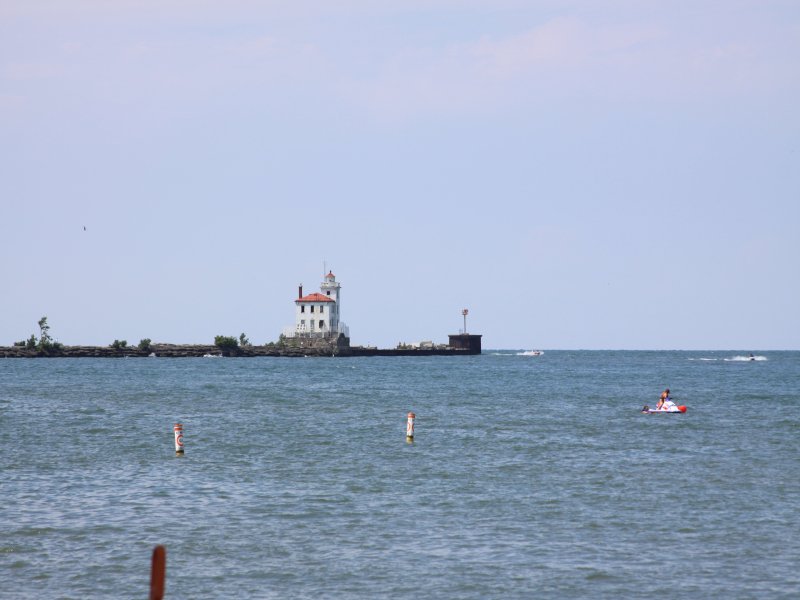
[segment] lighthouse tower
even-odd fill
[[[340,285],[336,280],[335,275],[330,271],[324,276],[324,280],[320,287],[321,293],[332,300],[334,303],[331,307],[331,312],[329,316],[330,328],[331,332],[339,332],[339,322],[341,303],[341,298]]]

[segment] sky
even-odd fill
[[[47,315],[52,337],[67,345],[106,345],[115,340],[211,344],[215,335],[246,335],[256,345],[275,340],[293,320],[298,285],[315,292],[327,267],[342,285],[341,315],[355,344],[387,347],[424,340],[443,342],[463,328],[461,310],[468,307],[467,331],[483,335],[483,348],[552,349],[800,349],[800,2],[775,0],[410,0],[396,1],[4,0],[0,13],[0,346],[38,334],[37,320]]]

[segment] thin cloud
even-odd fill
[[[626,22],[602,3],[594,12],[589,5],[549,3],[543,12],[526,12],[521,4],[506,0],[503,10],[519,11],[534,25],[511,33],[473,31],[471,40],[461,30],[442,28],[440,36],[428,37],[428,25],[395,25],[392,15],[439,15],[459,10],[474,19],[490,5],[478,0],[457,7],[449,0],[376,7],[358,0],[339,5],[334,19],[329,5],[310,1],[287,7],[278,3],[235,0],[223,10],[211,1],[168,0],[158,5],[141,0],[126,0],[112,5],[96,0],[81,0],[69,4],[10,3],[5,10],[31,16],[48,13],[44,29],[33,28],[36,36],[7,41],[6,62],[0,61],[0,75],[8,80],[4,93],[19,96],[53,97],[52,90],[26,86],[24,82],[66,79],[59,91],[81,90],[88,97],[133,98],[136,104],[151,97],[162,107],[182,106],[192,99],[251,98],[256,102],[275,101],[293,108],[302,97],[337,104],[380,121],[401,122],[411,119],[501,113],[509,110],[547,108],[563,102],[591,103],[728,101],[732,97],[755,97],[799,89],[796,58],[800,53],[798,26],[769,18],[716,21],[720,11],[702,10],[694,23],[681,11],[624,11]],[[349,27],[385,27],[394,34],[383,38],[344,35]],[[54,27],[62,12],[72,27]]]
[[[375,78],[351,83],[348,91],[355,103],[360,98],[367,110],[378,117],[393,120],[434,113],[492,112],[526,104],[588,98],[600,101],[656,101],[685,102],[711,97],[719,99],[740,95],[759,95],[798,84],[790,52],[800,50],[800,44],[793,42],[790,48],[782,48],[779,41],[760,44],[748,39],[721,44],[711,39],[695,39],[672,27],[647,24],[597,25],[571,18],[558,18],[519,34],[505,37],[483,37],[472,43],[448,46],[440,49],[413,50],[398,54]]]

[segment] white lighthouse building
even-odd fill
[[[346,325],[340,321],[341,291],[341,285],[337,282],[333,273],[329,271],[320,286],[320,291],[303,296],[303,287],[299,285],[298,296],[295,302],[295,326],[284,330],[284,337],[310,337],[337,338],[341,333],[349,338],[349,331]]]

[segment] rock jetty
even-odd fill
[[[153,343],[146,349],[141,350],[135,346],[128,347],[98,346],[62,346],[45,351],[37,348],[29,349],[23,346],[0,347],[0,357],[7,358],[114,358],[137,357],[213,357],[217,356],[232,357],[338,357],[464,355],[476,353],[461,349],[456,349],[449,346],[441,346],[420,348],[400,347],[393,349],[379,349],[374,347],[350,346],[349,339],[343,336],[338,339],[295,339],[262,345],[249,345],[230,348],[222,348],[215,345],[184,345],[160,343]]]

